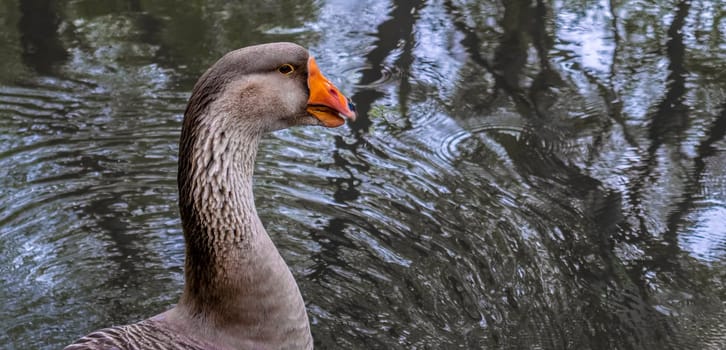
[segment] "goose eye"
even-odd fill
[[[281,73],[287,75],[289,75],[294,72],[295,68],[292,65],[288,64],[284,64],[277,68],[277,70]]]

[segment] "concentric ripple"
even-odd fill
[[[4,86],[0,92],[1,143],[0,156],[0,244],[4,253],[0,259],[3,275],[11,279],[0,288],[0,295],[6,301],[10,295],[25,295],[24,300],[6,305],[0,318],[13,321],[7,327],[10,339],[26,332],[28,325],[48,323],[60,316],[77,313],[88,314],[87,322],[93,322],[96,316],[83,309],[94,297],[91,291],[130,277],[137,265],[129,261],[136,259],[155,260],[156,282],[138,288],[171,288],[178,285],[182,245],[177,222],[169,219],[175,217],[175,153],[178,136],[179,115],[166,112],[149,117],[148,109],[165,111],[171,103],[176,111],[183,110],[184,95],[173,95],[121,105],[107,95],[98,95],[84,84],[46,79],[25,87]],[[69,340],[52,331],[53,336],[43,340],[50,343]],[[168,298],[150,298],[148,305],[171,302]],[[154,251],[140,251],[148,243],[159,248]],[[170,274],[163,266],[173,266],[178,275]],[[44,313],[29,312],[44,304]],[[89,300],[77,304],[77,297]],[[160,252],[168,258],[159,257]],[[78,332],[77,323],[73,331]]]

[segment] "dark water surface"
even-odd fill
[[[180,1],[0,0],[0,303],[0,349],[55,349],[94,329],[137,321],[167,309],[176,302],[182,285],[183,243],[176,204],[177,145],[183,109],[195,79],[223,53],[242,46],[269,41],[294,41],[311,48],[324,72],[357,103],[360,119],[340,129],[297,128],[271,134],[261,147],[256,174],[256,196],[259,214],[302,287],[318,349],[726,349],[726,3],[722,1],[264,1]]]

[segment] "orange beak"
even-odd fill
[[[310,94],[307,104],[307,112],[319,120],[325,127],[338,127],[345,123],[345,118],[354,121],[356,117],[356,113],[350,109],[350,105],[346,97],[326,78],[321,73],[313,57],[310,56],[307,63],[308,75],[308,86]]]

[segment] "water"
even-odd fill
[[[719,14],[726,6],[722,1],[656,2],[404,1],[193,2],[0,0],[0,301],[0,344],[9,349],[55,349],[96,328],[133,322],[165,310],[177,301],[182,284],[183,244],[176,205],[177,144],[183,109],[194,81],[207,66],[230,49],[265,41],[295,41],[311,48],[324,72],[357,103],[360,119],[341,129],[297,128],[270,134],[261,145],[255,180],[258,211],[298,281],[307,304],[317,348],[328,349],[719,349],[726,348],[726,140],[726,25]]]

